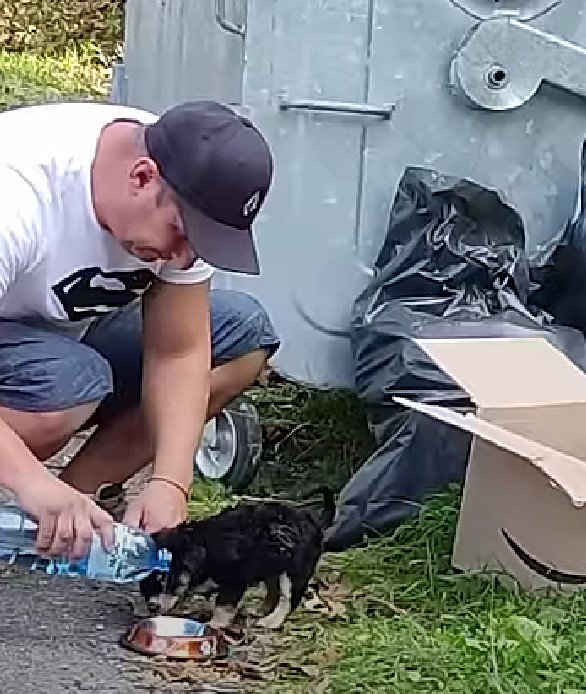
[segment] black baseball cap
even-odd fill
[[[145,126],[145,142],[149,156],[157,163],[161,175],[177,195],[187,238],[198,257],[219,269],[250,274],[259,274],[259,264],[252,233],[252,225],[269,190],[273,172],[273,159],[267,143],[259,131],[250,120],[224,105],[213,101],[202,100],[184,103],[166,110],[155,123]]]

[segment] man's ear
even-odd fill
[[[130,177],[133,188],[135,192],[159,180],[159,174],[157,165],[153,160],[146,156],[142,156],[135,161],[130,170]]]
[[[206,551],[204,547],[197,545],[195,546],[191,546],[187,548],[182,558],[184,564],[190,572],[195,573],[201,568],[206,558]]]

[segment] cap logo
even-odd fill
[[[260,200],[260,191],[257,191],[251,195],[251,197],[244,203],[242,210],[242,217],[247,218],[251,215],[258,209]]]

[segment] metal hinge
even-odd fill
[[[586,96],[586,49],[552,34],[547,33],[515,19],[501,16],[483,21],[476,25],[466,37],[451,62],[450,69],[450,84],[454,93],[462,95],[472,104],[483,109],[498,111],[512,110],[521,106],[532,98],[544,81],[581,96]]]

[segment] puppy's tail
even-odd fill
[[[335,491],[326,485],[322,485],[313,488],[308,492],[307,496],[314,496],[320,494],[323,499],[321,511],[318,517],[318,521],[321,527],[325,530],[332,524],[336,513],[336,500]],[[302,506],[316,506],[316,501],[308,501],[298,505]]]

